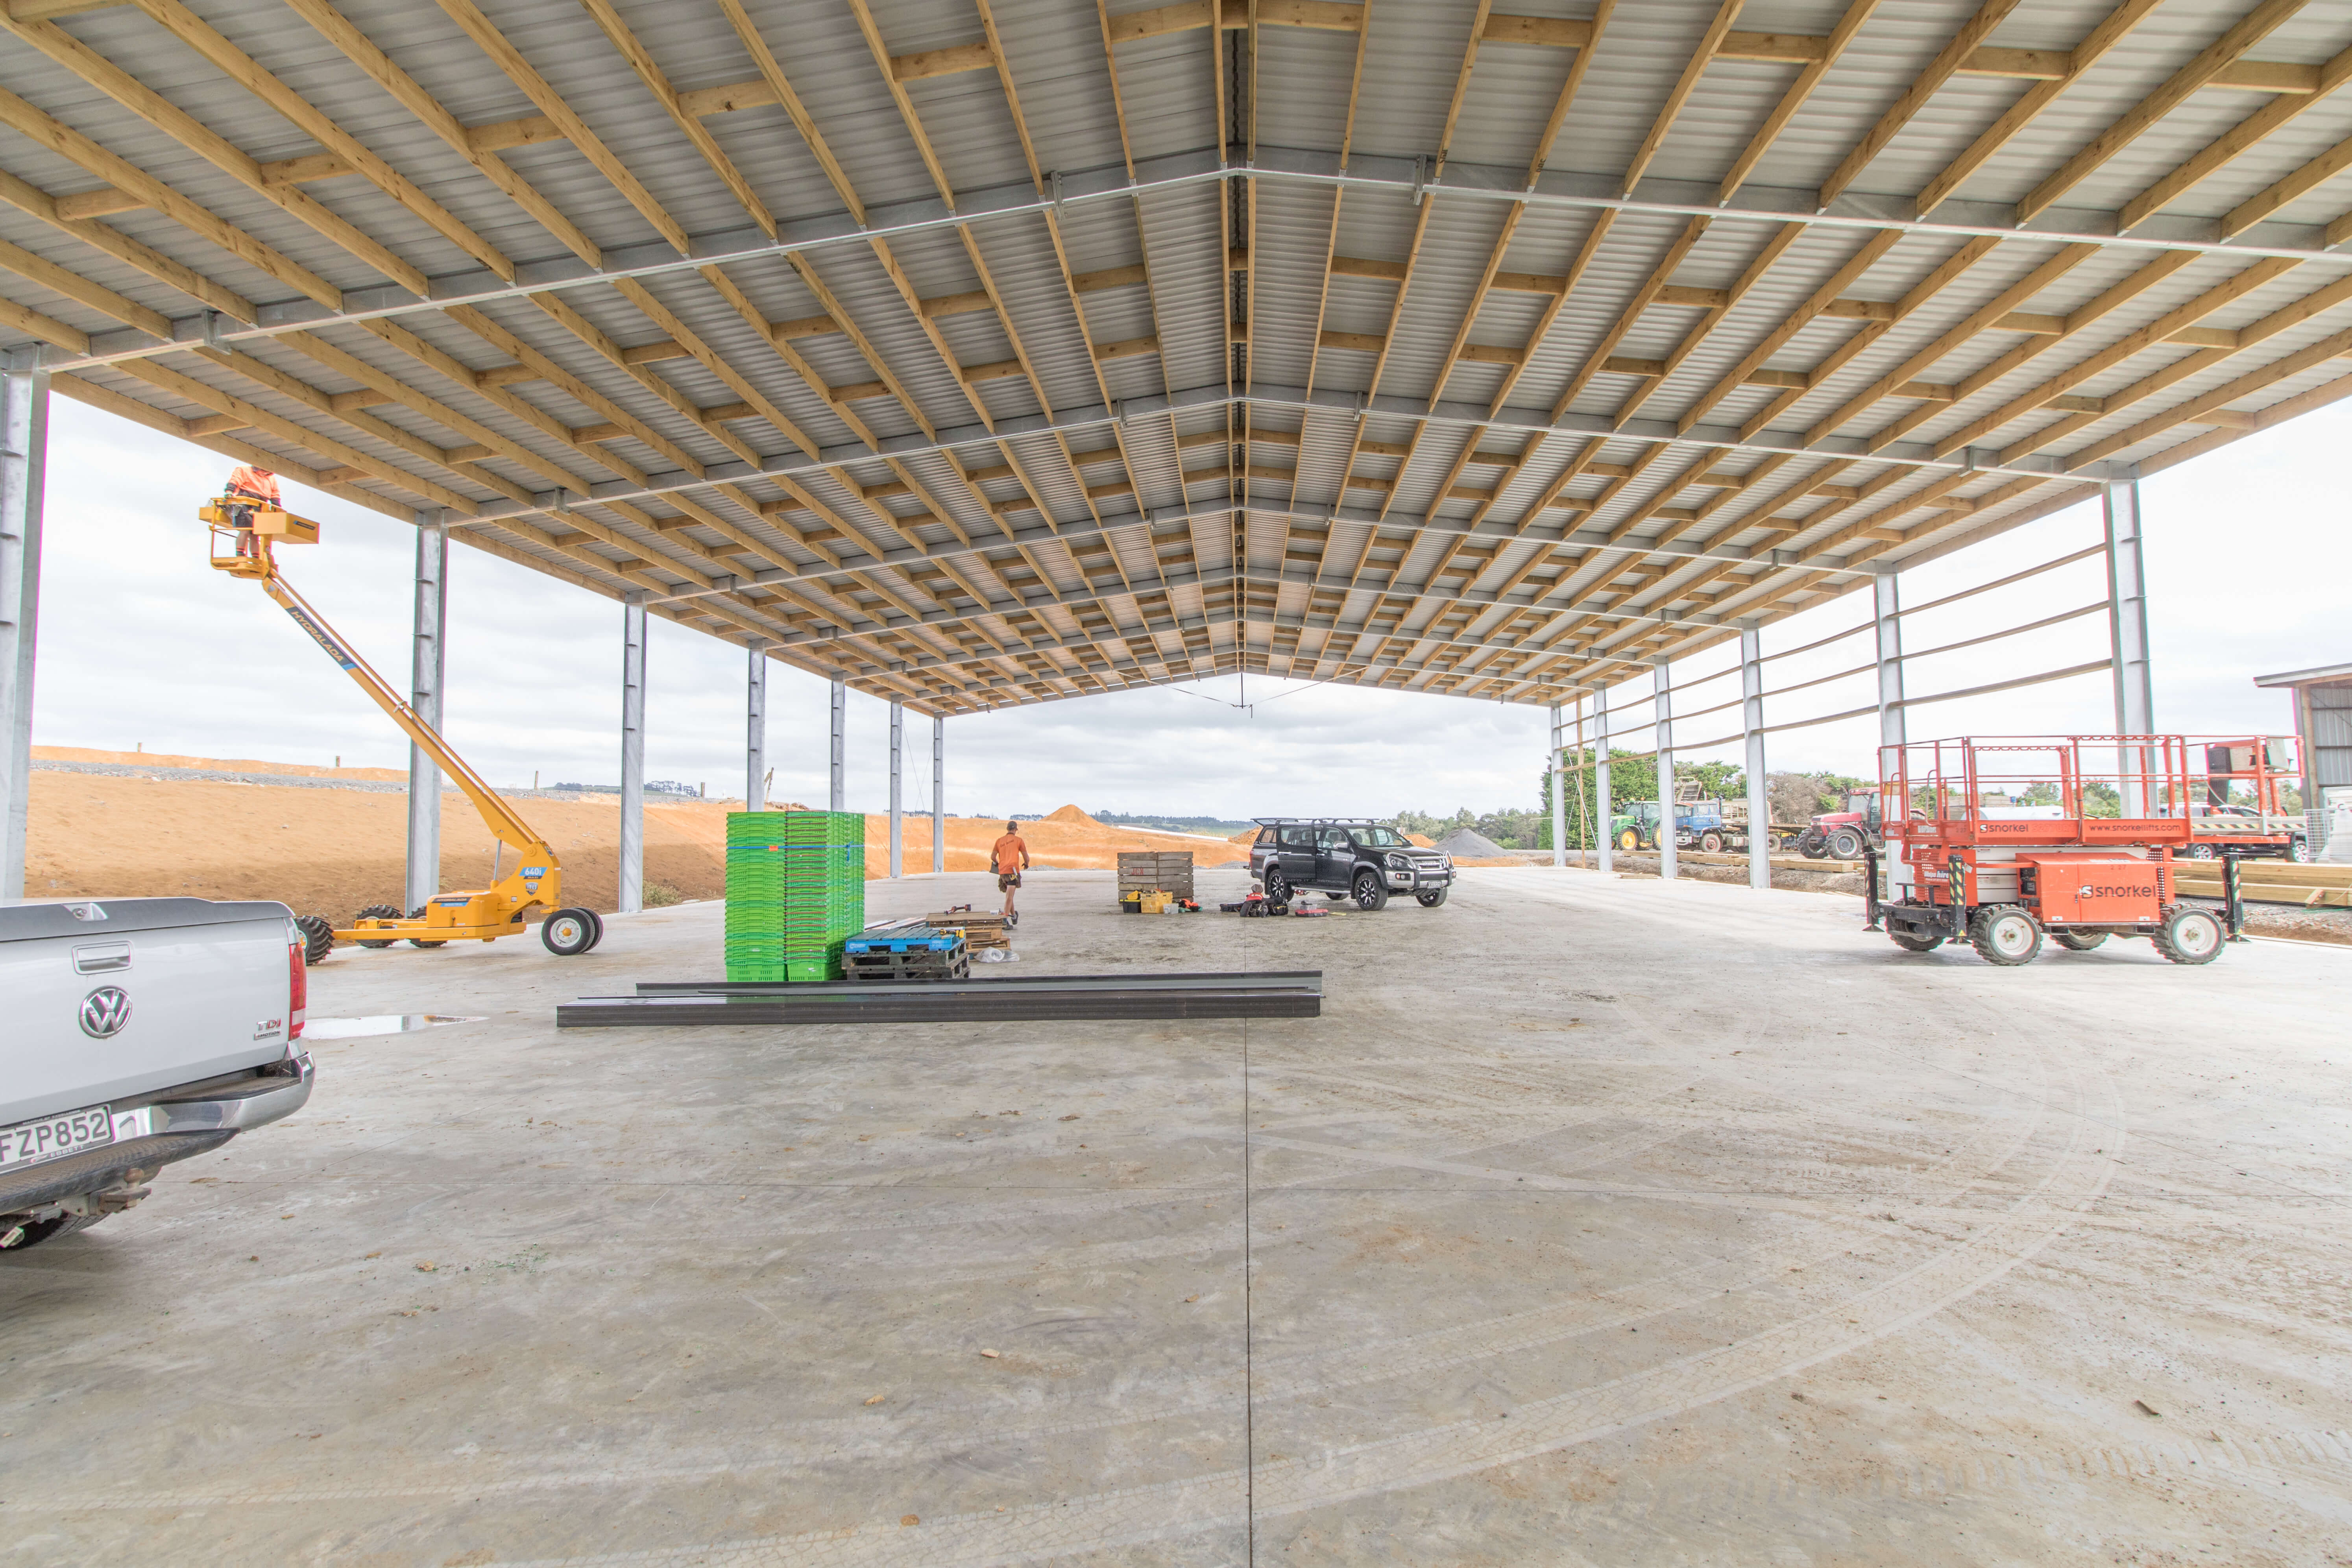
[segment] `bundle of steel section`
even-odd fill
[[[1104,1021],[1320,1016],[1321,971],[1129,975],[993,976],[950,982],[777,983],[640,983],[634,996],[582,999],[557,1008],[558,1027]]]

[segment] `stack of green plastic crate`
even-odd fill
[[[865,823],[861,814],[805,811],[732,813],[728,817],[725,963],[729,981],[819,981],[841,978],[844,942],[865,927]]]

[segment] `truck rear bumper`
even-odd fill
[[[131,1171],[148,1171],[215,1149],[240,1132],[285,1118],[302,1107],[311,1093],[316,1070],[306,1052],[292,1058],[293,1074],[254,1078],[247,1086],[189,1100],[161,1100],[116,1114],[116,1141],[61,1158],[24,1167],[0,1177],[0,1215],[120,1184]]]

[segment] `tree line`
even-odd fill
[[[1558,774],[1540,773],[1538,804],[1530,809],[1506,808],[1480,814],[1464,806],[1449,816],[1415,810],[1401,812],[1393,819],[1400,830],[1436,839],[1466,826],[1506,849],[1547,849],[1552,847],[1552,790]],[[1777,824],[1801,826],[1816,814],[1842,810],[1848,791],[1874,787],[1873,781],[1824,770],[1813,773],[1775,772],[1765,776],[1771,819]],[[1569,748],[1560,754],[1569,769],[1583,765],[1582,774],[1571,773],[1564,778],[1568,848],[1592,848],[1607,832],[1612,810],[1595,798],[1595,750]],[[1658,799],[1655,757],[1611,749],[1611,804],[1620,812],[1628,803]],[[1744,767],[1728,762],[1676,762],[1674,774],[1678,784],[1697,784],[1703,798],[1744,799],[1747,787]]]

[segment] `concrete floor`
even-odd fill
[[[0,1563],[1206,1564],[1302,1563],[2352,1563],[2352,1231],[2345,1225],[2352,952],[2264,942],[2179,970],[2138,942],[1996,971],[1965,952],[1905,957],[1836,899],[1538,870],[1471,870],[1449,907],[1290,921],[1117,915],[1108,873],[1039,874],[1024,895],[1024,972],[1323,967],[1329,1002],[1312,1022],[556,1033],[557,1000],[716,972],[719,910],[702,904],[614,921],[598,954],[559,962],[535,944],[341,954],[312,974],[312,1016],[427,1011],[484,1016],[434,1031],[320,1043],[319,1090],[305,1113],[167,1173],[142,1209],[0,1266]],[[974,876],[868,886],[877,915],[990,897]]]

